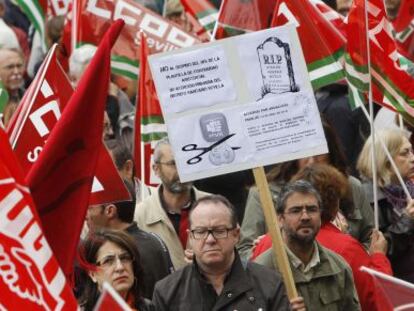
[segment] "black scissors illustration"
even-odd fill
[[[194,151],[201,151],[199,154],[194,157],[189,159],[186,164],[190,164],[190,165],[199,163],[202,159],[202,155],[203,155],[210,151],[214,148],[221,144],[236,134],[234,133],[229,135],[228,135],[217,141],[210,146],[208,147],[198,147],[197,144],[188,144],[182,147],[182,151],[187,151],[185,152]],[[230,147],[234,150],[238,150],[242,147]]]

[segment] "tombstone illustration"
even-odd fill
[[[300,90],[296,83],[292,64],[289,44],[282,41],[276,37],[268,37],[262,44],[257,47],[257,52],[260,64],[261,73],[263,82],[262,92],[262,99],[267,93],[278,94],[289,92],[296,92]]]

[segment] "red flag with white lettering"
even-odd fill
[[[141,5],[132,0],[116,0],[112,1],[98,0],[80,0],[79,8],[77,10],[76,41],[77,46],[87,43],[97,45],[102,36],[109,27],[113,23],[113,19],[122,18],[125,22],[125,26],[121,34],[119,39],[112,50],[112,71],[117,74],[123,75],[133,79],[137,77],[139,62],[137,51],[140,45],[140,32],[143,31],[147,34],[149,50],[153,53],[170,51],[179,48],[191,46],[199,41],[197,37],[184,31],[177,26]]]
[[[380,290],[382,290],[385,304],[381,310],[384,311],[400,310],[409,311],[414,311],[414,284],[399,279],[377,271],[366,267],[362,265],[361,271],[368,273],[374,278],[375,282]]]
[[[102,41],[97,51],[65,108],[59,121],[49,136],[48,141],[38,159],[34,164],[25,179],[30,188],[45,230],[45,234],[65,274],[71,277],[77,247],[89,202],[89,197],[102,143],[103,119],[110,77],[110,51],[124,24],[122,20],[118,20],[108,31]]]
[[[7,134],[0,127],[0,253],[1,263],[0,286],[0,310],[76,310],[78,306],[71,289],[68,285],[64,275],[45,238],[39,218],[30,195],[29,189],[23,185],[23,175],[17,160],[9,144]]]
[[[136,111],[135,124],[135,146],[134,153],[136,164],[136,176],[147,185],[155,186],[157,183],[155,176],[151,175],[152,171],[151,167],[153,151],[153,147],[157,140],[161,139],[167,135],[167,131],[162,114],[158,97],[155,88],[148,62],[149,51],[145,37],[142,33],[140,55],[141,63],[140,70],[138,102],[139,106]]]
[[[73,89],[67,77],[56,58],[56,44],[50,50],[29,89],[30,96],[25,96],[19,105],[22,109],[18,113],[17,119],[9,130],[10,141],[22,167],[25,176],[38,158],[45,145],[50,133],[60,117],[73,93]],[[126,200],[130,199],[129,193],[120,177],[118,172],[105,146],[102,145],[91,194],[90,199],[90,204],[93,205]]]
[[[103,286],[103,290],[94,308],[94,311],[127,311],[131,310],[131,309],[121,296],[106,282],[104,282]]]

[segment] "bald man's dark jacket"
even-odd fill
[[[237,253],[230,272],[225,281],[223,290],[218,297],[213,287],[207,281],[200,272],[196,262],[181,269],[157,283],[154,292],[153,300],[156,310],[162,311],[166,310],[173,311],[177,310],[184,311],[210,311],[241,310],[245,311],[256,310],[266,311],[271,310],[290,310],[289,302],[280,275],[265,267],[254,263],[242,263]]]

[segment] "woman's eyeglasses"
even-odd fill
[[[110,255],[106,256],[102,259],[96,262],[97,266],[108,268],[116,265],[118,259],[123,265],[133,263],[134,259],[130,253],[126,252],[125,253],[119,254]]]

